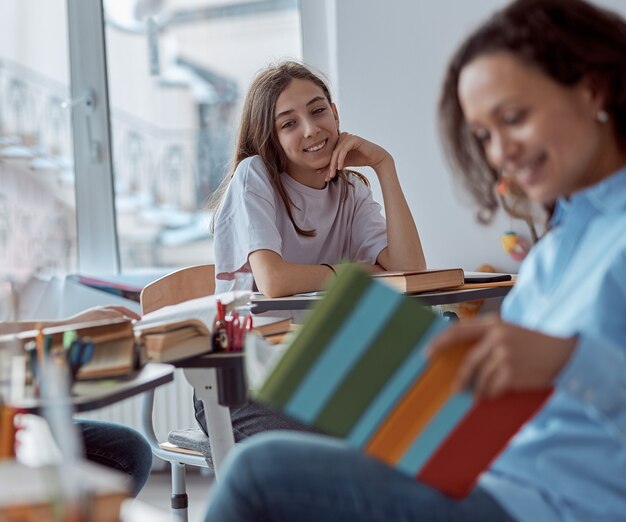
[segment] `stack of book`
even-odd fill
[[[131,373],[141,361],[135,345],[135,339],[132,322],[126,319],[107,319],[102,320],[70,324],[44,328],[41,332],[46,340],[46,352],[57,350],[63,351],[63,337],[65,332],[71,331],[76,332],[77,337],[86,340],[93,345],[93,353],[88,362],[81,366],[76,377],[77,380],[120,377]],[[38,329],[2,336],[0,340],[14,339],[24,345],[31,341],[36,341],[38,334]]]

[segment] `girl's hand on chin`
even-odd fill
[[[392,158],[386,150],[379,146],[358,136],[343,132],[341,133],[333,151],[330,162],[327,168],[321,170],[326,172],[326,176],[325,180],[329,181],[336,176],[337,172],[345,168],[367,166],[375,169],[386,160]]]

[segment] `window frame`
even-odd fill
[[[71,118],[74,156],[77,240],[77,272],[82,273],[105,274],[119,274],[121,270],[120,253],[116,221],[114,181],[106,54],[104,8],[102,0],[67,0],[70,77],[70,89],[73,105]],[[328,74],[332,82],[336,77],[334,21],[332,16],[336,0],[323,0],[321,13],[319,0],[300,0],[303,56]],[[318,50],[313,35],[322,28],[328,46]]]
[[[70,77],[70,88],[72,103],[72,128],[74,159],[77,237],[77,271],[83,273],[117,274],[120,270],[120,262],[116,223],[108,89],[105,45],[103,4],[101,0],[67,0]]]

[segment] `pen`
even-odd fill
[[[70,330],[63,333],[63,348],[67,350],[71,348],[72,344],[77,340],[78,336],[77,332],[74,330]]]
[[[37,329],[36,340],[36,352],[39,371],[39,375],[43,378],[44,374],[45,359],[45,355],[44,338],[43,331],[41,325],[38,325]],[[41,387],[42,382],[39,386]]]
[[[253,318],[251,313],[249,313],[245,316],[244,323],[244,331],[248,332],[249,331],[253,329]]]
[[[228,346],[226,350],[227,351],[231,351],[233,348],[233,343],[234,339],[233,334],[233,318],[232,314],[227,317],[225,322],[226,330],[226,336],[228,340]]]
[[[241,323],[237,312],[233,312],[232,327],[232,351],[237,351],[241,350],[241,339],[242,335],[241,330]]]
[[[68,353],[68,357],[72,378],[74,381],[77,376],[81,368],[91,360],[94,350],[94,342],[88,337],[81,339],[76,339],[73,341]]]
[[[24,349],[27,353],[31,371],[33,381],[38,382],[38,376],[37,378],[38,369],[37,354],[36,341],[29,341],[24,345]]]
[[[52,349],[52,342],[53,340],[51,335],[48,335],[44,334],[43,339],[43,344],[44,348],[43,353],[44,353],[44,357],[49,357],[51,353]]]

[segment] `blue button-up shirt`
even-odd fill
[[[557,379],[555,393],[538,415],[522,429],[479,482],[519,521],[601,521],[626,520],[626,168],[595,185],[559,202],[552,221],[552,229],[531,252],[522,266],[517,283],[503,304],[502,315],[505,320],[555,336],[578,336],[577,348]]]

